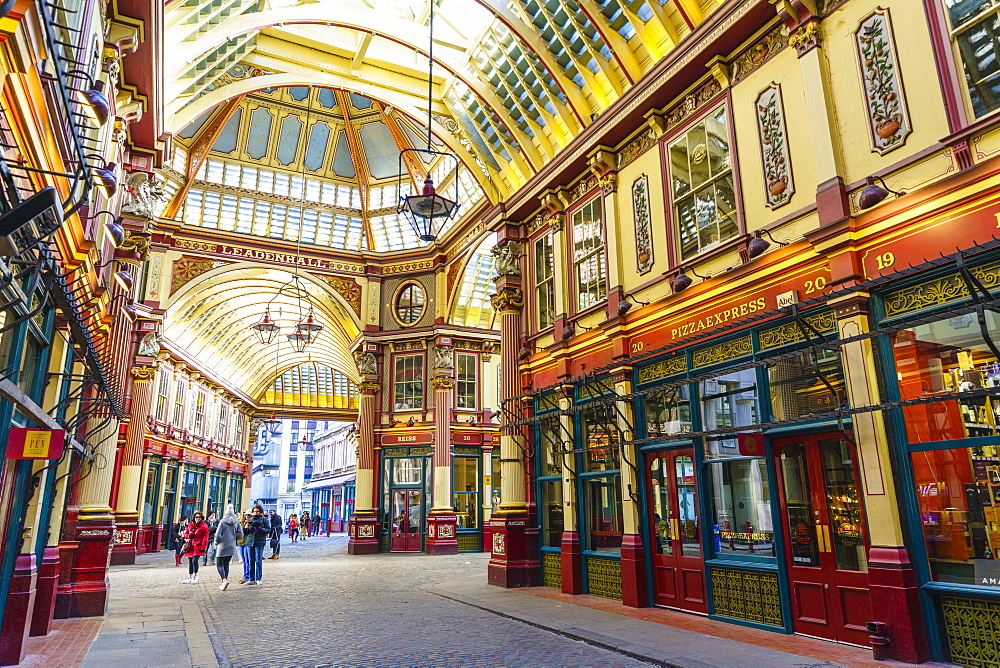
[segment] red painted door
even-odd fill
[[[421,544],[423,517],[421,499],[422,491],[414,489],[395,489],[392,495],[392,522],[390,532],[390,550],[394,552],[420,552],[422,548]]]
[[[703,560],[700,539],[700,528],[693,451],[686,449],[657,454],[649,460],[648,469],[651,534],[653,538],[653,578],[654,600],[656,604],[707,613]]]
[[[775,441],[774,446],[781,488],[781,502],[794,623],[794,630],[798,633],[865,646],[869,645],[865,623],[872,620],[867,569],[867,532],[854,447],[838,433],[788,438]]]

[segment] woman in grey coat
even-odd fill
[[[229,585],[228,577],[230,563],[237,550],[236,541],[243,537],[243,531],[232,504],[228,504],[225,515],[217,527],[214,542],[216,546],[216,566],[222,581],[219,589],[225,591]]]

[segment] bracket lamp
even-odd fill
[[[119,248],[124,242],[126,238],[125,230],[119,221],[121,220],[120,217],[117,219],[107,223],[105,225],[110,237],[115,248]]]
[[[89,89],[77,92],[80,101],[86,112],[87,117],[99,126],[105,125],[110,117],[110,104],[107,96],[104,91],[106,83],[102,80],[97,80]]]
[[[866,185],[859,198],[858,204],[861,209],[867,209],[875,206],[882,202],[890,193],[898,197],[902,196],[904,193],[892,190],[886,184],[882,177],[876,176],[869,176],[866,180]],[[875,184],[877,180],[881,185]]]
[[[686,268],[682,266],[678,268],[678,273],[674,278],[671,283],[672,290],[674,294],[677,294],[688,288],[693,282],[690,276],[686,275],[686,271],[690,271],[695,276],[704,280],[708,278],[699,274],[689,267]]]
[[[103,168],[97,167],[93,168],[93,173],[98,186],[103,189],[108,199],[112,198],[116,194],[118,187],[118,180],[114,173],[115,163],[108,161]]]
[[[55,187],[47,186],[0,216],[0,255],[9,256],[17,256],[57,230],[63,223],[63,209]]]
[[[113,276],[116,283],[126,292],[130,292],[134,284],[133,278],[131,274],[128,270],[122,269],[115,272]]]
[[[652,302],[644,302],[637,300],[634,296],[624,295],[624,298],[618,303],[617,310],[617,315],[621,317],[628,313],[635,305],[643,306],[647,306]]]
[[[768,230],[763,230],[759,229],[754,231],[753,236],[747,246],[747,254],[750,259],[754,259],[764,253],[770,247],[771,243],[762,237],[765,233],[769,239],[781,247],[787,245],[788,242],[784,242],[778,241],[772,236]]]

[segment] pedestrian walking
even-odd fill
[[[283,532],[283,525],[281,517],[273,510],[269,510],[269,519],[271,531],[270,536],[270,545],[272,552],[270,559],[280,559],[280,539]]]
[[[211,511],[208,515],[206,519],[209,529],[209,543],[206,558],[208,564],[215,565],[216,561],[216,551],[215,534],[220,521],[215,511]]]
[[[299,520],[300,540],[305,540],[308,536],[309,529],[310,525],[310,520],[308,511],[302,511]]]
[[[186,515],[182,515],[172,528],[172,536],[174,544],[175,556],[175,566],[181,566],[181,551],[184,540],[184,532],[188,523],[188,519]]]
[[[241,524],[235,513],[234,507],[230,504],[227,508],[224,516],[217,526],[214,540],[217,570],[222,581],[219,588],[224,591],[229,587],[229,577],[230,563],[237,550],[237,541],[241,540],[244,536]]]
[[[288,533],[293,544],[297,542],[299,533],[298,520],[298,515],[294,513],[289,517],[288,524]]]
[[[269,520],[265,517],[262,506],[257,504],[252,507],[251,517],[247,525],[245,541],[247,545],[251,564],[249,581],[243,584],[254,585],[260,585],[262,581],[262,569],[263,553],[271,529]]]
[[[251,563],[249,551],[248,530],[248,526],[250,518],[250,513],[243,513],[241,520],[241,527],[244,537],[237,540],[241,561],[243,565],[243,576],[239,584],[244,584],[250,580],[250,573]]]
[[[312,534],[317,536],[320,534],[321,518],[318,516],[314,516],[312,522]]]
[[[188,557],[189,565],[189,577],[182,582],[182,584],[196,584],[198,580],[199,562],[201,558],[205,556],[209,539],[209,529],[202,512],[198,511],[192,514],[192,519],[185,529],[184,534],[185,544],[181,552]]]

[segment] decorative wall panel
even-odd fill
[[[773,573],[737,569],[711,568],[711,582],[713,598],[713,614],[766,625],[784,626],[777,575]]]
[[[765,203],[770,208],[777,208],[789,202],[794,191],[791,168],[791,161],[788,145],[780,87],[777,83],[772,83],[759,94],[755,102],[757,124],[760,142],[765,189]]]
[[[638,376],[638,382],[642,383],[666,377],[687,370],[687,360],[686,355],[682,354],[672,358],[654,363],[639,369]]]
[[[481,542],[479,533],[459,533],[457,536],[458,551],[463,552],[477,552],[481,551]]]
[[[946,597],[942,597],[941,602],[945,630],[948,642],[951,663],[973,668],[1000,668],[1000,603],[992,601]]]
[[[641,274],[649,272],[653,265],[653,250],[651,236],[651,229],[649,203],[648,176],[644,174],[636,179],[632,186],[633,212],[634,217],[637,271]]]
[[[752,353],[751,337],[747,335],[742,337],[694,351],[692,355],[692,363],[695,368],[722,362]]]
[[[586,558],[587,593],[594,595],[618,600],[622,600],[621,585],[621,566],[619,561],[606,559],[592,558]]]
[[[969,297],[968,289],[959,274],[950,274],[906,288],[887,293],[884,298],[884,310],[888,318],[923,309],[942,305]],[[970,269],[971,273],[988,289],[992,290],[1000,284],[1000,262]]]
[[[857,51],[861,68],[862,86],[866,102],[873,150],[883,154],[903,145],[905,137],[911,132],[910,121],[907,111],[890,22],[888,9],[880,8],[863,20],[855,34]]]
[[[541,554],[542,581],[544,586],[561,589],[562,585],[561,574],[561,555],[559,554],[546,552]]]

